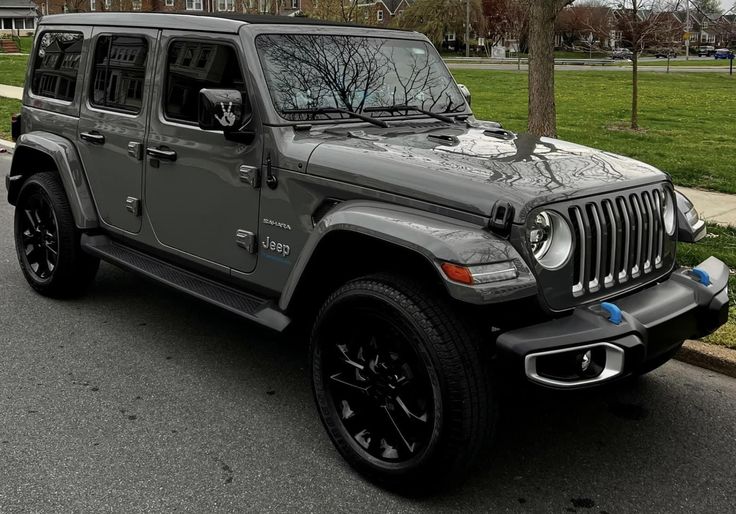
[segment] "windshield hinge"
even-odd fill
[[[276,189],[278,182],[278,178],[273,174],[271,157],[269,153],[266,162],[266,182],[267,186],[271,189]]]

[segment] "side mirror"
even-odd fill
[[[707,234],[707,228],[704,220],[701,219],[697,211],[690,200],[684,195],[678,191],[675,192],[677,206],[678,232],[678,240],[681,242],[694,243],[702,239]]]
[[[204,130],[221,130],[227,132],[238,132],[250,117],[249,109],[244,104],[241,93],[237,90],[223,89],[205,89],[200,89],[198,101],[198,119],[199,127]]]
[[[468,88],[463,84],[457,84],[458,87],[461,92],[465,98],[466,101],[469,106],[471,105],[471,94]]]

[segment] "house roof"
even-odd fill
[[[35,10],[37,7],[36,3],[30,0],[0,0],[0,9],[7,9],[14,8],[27,10],[31,9]]]

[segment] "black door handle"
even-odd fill
[[[149,147],[145,150],[148,156],[163,160],[176,161],[177,157],[176,151],[165,148],[158,148]]]
[[[95,131],[90,132],[84,132],[80,133],[80,138],[88,142],[95,144],[103,145],[105,142],[105,136]]]

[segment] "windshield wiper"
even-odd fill
[[[386,128],[390,125],[382,120],[343,108],[333,107],[320,107],[318,108],[292,109],[284,110],[281,111],[285,114],[326,114],[335,113],[346,114],[354,118],[362,120],[380,127]]]
[[[414,111],[434,118],[444,122],[454,124],[455,120],[448,116],[423,109],[417,106],[413,106],[400,104],[387,106],[366,107],[363,112],[388,112],[392,113],[404,111]]]

